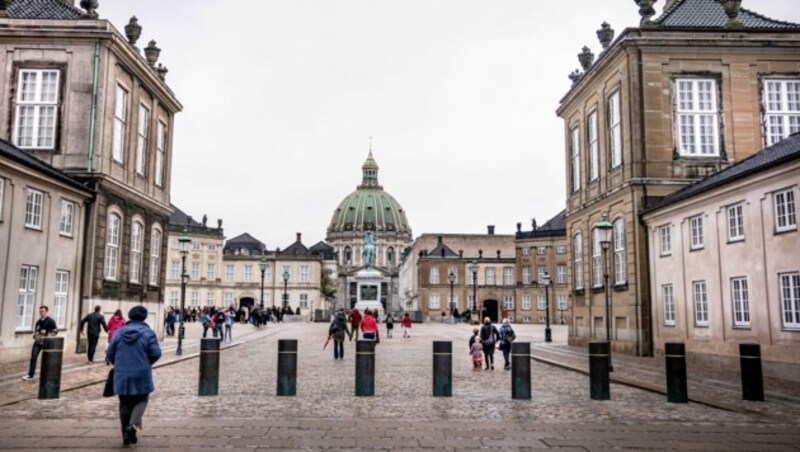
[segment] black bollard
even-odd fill
[[[277,384],[277,396],[296,396],[297,364],[298,341],[282,339],[278,341],[278,361]]]
[[[512,399],[525,400],[532,400],[531,381],[531,367],[530,346],[530,342],[511,342],[511,349]]]
[[[743,400],[754,401],[764,401],[763,379],[760,346],[759,344],[743,344],[739,344]]]
[[[446,341],[433,341],[433,396],[444,397],[452,397],[452,342]]]
[[[610,345],[608,341],[592,341],[589,345],[590,373],[590,395],[592,400],[610,400],[610,395],[609,366],[610,362]]]
[[[38,399],[58,399],[60,395],[60,389],[63,354],[64,337],[45,337],[43,346]]]
[[[220,352],[220,340],[215,338],[202,338],[201,343],[199,366],[200,366],[198,392],[198,396],[214,396],[218,395],[219,383]]]
[[[688,403],[688,392],[685,345],[681,342],[665,343],[665,354],[667,387],[667,400],[671,403]]]
[[[355,391],[355,396],[373,396],[375,392],[375,341],[358,340],[356,344],[356,358],[355,362],[356,366]]]

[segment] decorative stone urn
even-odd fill
[[[742,0],[725,0],[723,3],[725,13],[728,17],[728,21],[725,27],[732,28],[738,28],[744,25],[738,20],[738,16],[740,11]]]
[[[85,17],[93,19],[99,18],[97,13],[96,10],[98,8],[99,4],[98,0],[81,0],[80,5],[85,11],[86,9]]]
[[[576,69],[568,75],[568,77],[572,82],[573,84],[577,82],[581,77],[581,72],[577,69]]]
[[[0,18],[4,17],[8,17],[7,8],[10,3],[10,0],[0,0]]]
[[[639,7],[639,13],[642,18],[639,26],[645,26],[653,24],[650,19],[655,14],[655,10],[653,7],[657,0],[633,0]]]
[[[138,23],[136,16],[132,16],[129,21],[129,22],[124,28],[125,33],[127,38],[130,45],[136,48],[136,43],[139,38],[141,34],[142,28]]]
[[[157,62],[160,54],[161,49],[156,46],[156,40],[151,40],[148,45],[144,50],[146,60],[151,67],[154,67],[156,62]]]
[[[587,46],[584,46],[581,53],[578,54],[578,59],[580,64],[584,71],[588,70],[594,60],[594,55]]]
[[[166,66],[163,66],[160,62],[156,68],[156,71],[160,80],[165,81],[166,74],[168,73],[168,70]]]
[[[608,48],[614,37],[615,31],[610,26],[607,22],[602,22],[600,30],[599,28],[596,32],[598,39],[601,44],[603,49]]]

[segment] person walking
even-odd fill
[[[176,321],[176,313],[174,307],[169,307],[167,313],[165,317],[166,334],[170,336],[174,336],[175,328],[174,326]]]
[[[409,313],[405,313],[401,321],[401,325],[404,331],[404,338],[410,338],[410,332],[412,324],[412,322]]]
[[[224,339],[228,341],[232,342],[232,327],[235,322],[236,314],[235,308],[231,305],[225,313],[225,332]]]
[[[371,310],[367,309],[366,308],[363,319],[361,320],[360,325],[363,340],[369,340],[379,342],[379,334],[378,325],[373,315]]]
[[[208,330],[211,329],[213,333],[213,321],[210,315],[204,310],[200,316],[200,321],[202,325],[203,329],[203,338],[206,338]]]
[[[480,333],[480,337],[483,347],[485,367],[485,370],[494,370],[494,352],[499,334],[496,328],[492,325],[490,317],[484,317],[484,324],[481,328]]]
[[[147,309],[143,306],[134,306],[129,312],[129,322],[117,331],[106,352],[106,357],[109,362],[114,365],[114,373],[113,384],[114,392],[119,398],[119,415],[123,441],[123,445],[134,444],[138,441],[136,431],[142,428],[142,418],[146,409],[150,393],[155,390],[152,371],[152,366],[161,356],[161,352],[156,335],[144,321],[147,317]]]
[[[387,332],[387,338],[392,338],[392,336],[394,325],[394,319],[391,313],[389,311],[386,316],[385,321]]]
[[[37,360],[40,353],[43,348],[45,337],[57,335],[58,329],[54,320],[48,316],[49,308],[43,305],[39,309],[40,319],[35,323],[33,336],[34,342],[32,346],[30,363],[28,373],[21,378],[27,381],[33,380],[37,364]]]
[[[504,370],[511,370],[511,364],[509,356],[511,348],[511,343],[515,340],[516,336],[514,331],[510,324],[509,320],[505,318],[499,330],[499,337],[500,341],[499,346],[503,354],[504,362]]]
[[[108,344],[112,341],[114,333],[120,328],[126,324],[126,319],[124,318],[120,309],[117,309],[108,322]]]
[[[224,327],[226,319],[226,315],[222,309],[214,311],[212,315],[213,321],[213,334],[214,338],[219,337],[220,341],[224,339]]]
[[[88,364],[93,364],[96,350],[99,340],[101,327],[106,332],[108,332],[108,328],[104,318],[101,312],[101,306],[97,305],[92,313],[86,315],[81,321],[79,325],[79,331],[83,332],[84,325],[87,325],[87,331],[88,345],[87,352]]]
[[[336,313],[329,327],[329,337],[333,340],[334,350],[334,359],[344,359],[344,344],[345,335],[351,338],[352,334],[348,326],[346,315],[343,309],[339,309]]]
[[[352,340],[354,336],[357,341],[359,337],[359,331],[362,320],[362,316],[360,312],[357,308],[353,308],[349,314],[349,318],[351,325],[351,329],[352,333],[349,340]]]
[[[471,358],[473,365],[473,370],[479,370],[482,366],[482,362],[483,348],[478,337],[478,331],[476,328],[475,332],[470,341],[470,352]]]

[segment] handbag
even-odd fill
[[[103,392],[103,397],[110,397],[114,396],[114,367],[109,372],[108,376],[106,380]]]
[[[489,335],[485,341],[484,340],[484,345],[489,346],[493,346],[495,342],[495,335],[493,329],[488,330],[490,331]]]

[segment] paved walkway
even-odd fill
[[[653,449],[746,450],[800,450],[800,418],[795,415],[798,403],[782,399],[783,411],[768,414],[756,408],[732,411],[698,403],[667,404],[664,395],[621,384],[611,384],[612,401],[590,401],[588,378],[581,373],[536,361],[532,363],[533,400],[525,401],[512,400],[510,374],[497,365],[495,371],[472,371],[466,343],[471,327],[464,325],[414,325],[411,339],[383,337],[376,354],[376,396],[354,397],[354,343],[347,342],[345,360],[333,361],[331,349],[321,350],[327,330],[327,324],[283,324],[242,338],[241,344],[222,351],[219,397],[197,397],[198,361],[193,358],[161,366],[155,370],[157,391],[152,395],[137,449],[201,450],[229,448],[246,450],[399,449],[459,450],[464,449],[522,450],[557,448],[561,450]],[[0,411],[0,448],[108,450],[121,446],[116,418],[116,400],[101,398],[102,385],[94,384],[64,391],[60,399],[51,401],[25,400],[4,406]],[[453,398],[431,397],[431,344],[433,340],[453,340]],[[277,338],[299,339],[297,397],[276,397]],[[556,344],[541,344],[541,327],[518,325],[518,340],[534,342],[533,357],[574,353],[570,359],[580,361],[580,351],[567,347],[557,333]],[[623,363],[622,358],[615,360],[615,379],[636,372],[637,367]],[[775,406],[768,387],[766,407]],[[105,374],[105,366],[94,365],[98,371]],[[569,365],[567,357],[560,365]]]

